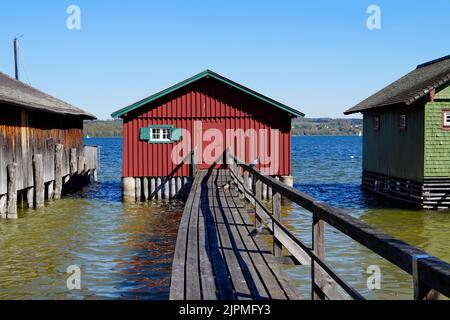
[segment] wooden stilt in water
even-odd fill
[[[96,184],[98,181],[98,169],[93,169],[93,180]]]
[[[140,202],[142,199],[142,192],[141,194],[142,187],[141,182],[141,178],[136,178],[135,181],[135,189],[136,201]]]
[[[181,198],[182,196],[182,179],[181,177],[177,177],[176,180],[176,192],[177,198]]]
[[[154,178],[150,178],[150,199],[153,200],[156,198],[156,179]]]
[[[171,199],[174,199],[175,198],[177,193],[176,190],[176,180],[173,176],[171,179],[170,177],[170,195]]]
[[[132,177],[123,177],[122,180],[123,196],[123,200],[126,202],[135,202],[136,200],[135,185],[135,181],[136,179]]]
[[[70,174],[71,176],[76,174],[78,170],[77,163],[77,150],[76,148],[72,148],[70,151],[70,166],[69,164],[70,170]]]
[[[27,204],[28,208],[34,208],[34,189],[33,187],[26,189]]]
[[[169,199],[170,195],[170,190],[169,177],[165,177],[164,180],[164,197],[165,199]]]
[[[12,163],[7,166],[7,218],[10,219],[16,219],[17,217],[17,183],[16,179],[17,167],[17,163]]]
[[[53,200],[54,198],[54,181],[52,181],[47,184],[47,197],[49,201]]]
[[[5,219],[7,218],[7,213],[6,215],[7,209],[7,195],[0,195],[0,218]]]
[[[161,177],[158,177],[157,180],[157,197],[158,199],[162,199],[162,187],[163,189],[162,181]]]
[[[55,147],[55,172],[54,195],[54,199],[57,200],[61,198],[63,183],[62,170],[63,152],[64,146],[58,143]]]
[[[149,199],[149,178],[143,178],[143,199],[146,201],[150,200]]]
[[[37,154],[33,156],[33,169],[34,179],[35,187],[34,185],[35,193],[35,207],[36,209],[43,208],[44,206],[45,194],[45,190],[43,170],[43,159],[42,155],[38,154]]]
[[[268,185],[264,184],[262,186],[262,199],[266,200],[267,199],[267,195],[268,189],[267,191],[267,186]]]

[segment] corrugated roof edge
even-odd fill
[[[296,117],[304,117],[305,114],[290,107],[261,94],[255,91],[237,83],[214,72],[210,70],[206,70],[175,85],[153,95],[112,113],[112,118],[118,118],[129,112],[139,108],[146,104],[151,102],[175,91],[192,83],[208,76],[227,84],[268,103],[278,108],[283,110]]]

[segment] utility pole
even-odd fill
[[[18,39],[20,38],[16,37],[14,39],[14,51],[15,69],[15,79],[18,80],[19,80],[19,76],[18,61]]]

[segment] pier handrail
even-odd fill
[[[288,186],[272,177],[264,175],[253,166],[244,162],[233,155],[227,149],[227,161],[231,173],[243,197],[255,205],[256,211],[255,227],[266,221],[273,237],[274,247],[274,254],[280,256],[282,247],[286,248],[293,257],[302,264],[311,264],[312,288],[312,299],[364,299],[362,295],[340,278],[325,262],[325,222],[401,269],[413,276],[414,292],[414,299],[437,299],[440,293],[450,298],[450,265],[446,262],[387,234],[351,216],[345,212],[315,199],[308,195]],[[313,214],[312,240],[312,249],[307,246],[287,229],[281,222],[281,196],[287,198]],[[273,190],[273,199],[272,210],[268,209],[261,200],[262,183],[266,185]],[[248,182],[251,174],[252,183]]]

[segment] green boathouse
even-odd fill
[[[362,113],[364,118],[363,143],[363,165],[362,186],[367,189],[389,197],[419,205],[426,209],[448,209],[450,205],[450,55],[421,65],[413,71],[345,112],[347,114]]]

